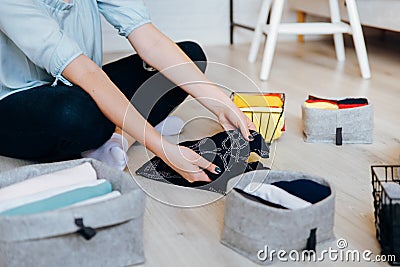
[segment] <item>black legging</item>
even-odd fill
[[[79,157],[81,152],[99,147],[110,138],[115,129],[115,125],[106,118],[90,96],[78,86],[66,86],[61,84],[54,87],[47,85],[13,94],[0,101],[0,155],[18,158],[42,161],[54,161],[70,159]],[[138,90],[142,84],[157,72],[146,70],[143,66],[143,60],[137,55],[130,56],[103,66],[103,70],[128,99],[132,99],[132,104],[153,126],[162,121],[187,97],[187,93],[178,87],[174,87],[171,82],[161,75],[157,75],[147,82],[144,90]],[[198,66],[204,73],[206,65],[206,57],[200,46],[192,42],[183,42],[177,44]]]

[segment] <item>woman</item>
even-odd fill
[[[220,169],[191,150],[168,142],[151,126],[163,120],[189,94],[217,116],[224,129],[239,128],[244,136],[251,138],[249,129],[255,127],[220,89],[210,83],[193,61],[205,61],[205,56],[200,47],[193,43],[182,43],[179,47],[153,26],[142,0],[2,0],[0,4],[0,125],[0,155],[39,160],[57,160],[73,158],[82,153],[91,156],[120,165],[125,155],[122,144],[123,140],[119,135],[113,134],[123,128],[126,134],[132,137],[129,143],[137,140],[162,159],[188,181],[210,181],[203,168],[218,174]],[[118,30],[119,34],[126,37],[138,54],[101,67],[102,58],[100,13]],[[143,62],[162,72],[165,77],[181,87],[170,90],[154,85],[154,92],[139,92],[131,105],[130,100],[139,86],[154,74],[147,66],[143,68]]]

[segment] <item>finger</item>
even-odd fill
[[[248,125],[248,118],[243,112],[238,109],[236,111],[228,114],[229,121],[234,122],[234,123],[236,126],[241,132],[241,133],[245,139],[245,140],[249,141],[253,141],[255,139],[254,138],[250,133]]]
[[[192,166],[187,166],[184,168],[177,167],[177,166],[168,162],[167,164],[175,171],[190,183],[193,183],[195,180],[192,179],[192,175],[190,175],[201,171],[198,167],[192,164],[190,165]]]
[[[250,133],[248,124],[247,124],[245,119],[241,119],[243,120],[240,120],[239,125],[240,130],[244,138],[248,141],[253,141],[254,139],[254,138]]]
[[[238,109],[238,112],[240,113],[232,113],[233,116],[236,116],[236,119],[235,119],[237,126],[240,130],[244,138],[248,141],[253,141],[254,139],[254,138],[250,133],[248,124],[249,120],[249,119],[242,111]]]
[[[196,181],[212,182],[212,181],[205,172],[199,169],[198,171],[190,173],[186,173],[188,174],[187,177],[183,177],[185,178],[190,182],[192,183]]]
[[[212,181],[205,172],[199,169],[197,171],[193,172],[186,172],[180,173],[181,176],[186,179],[189,183],[200,182],[212,182]]]
[[[249,129],[252,130],[257,131],[257,129],[255,125],[252,121],[249,121],[251,120],[247,118],[247,124]]]
[[[204,171],[200,169],[197,165],[193,164],[189,169],[183,170],[174,166],[172,168],[178,173],[185,179],[189,182],[192,183],[196,181],[201,181],[210,182],[212,181]]]
[[[218,174],[222,173],[222,169],[218,166],[210,162],[203,157],[201,156],[199,156],[195,163],[198,166],[202,169],[205,169],[211,172],[211,173]]]
[[[237,129],[237,127],[236,127],[230,123],[221,123],[222,128],[223,126],[224,131],[228,131]]]
[[[195,181],[200,181],[211,182],[212,180],[208,177],[206,173],[197,167],[198,168],[193,168],[192,170],[188,171],[183,171],[179,169],[175,169],[176,172],[178,173],[185,179],[190,183],[197,182]]]
[[[235,130],[237,128],[234,125],[224,118],[220,118],[220,123],[222,127],[223,127],[225,131]]]

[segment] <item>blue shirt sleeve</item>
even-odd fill
[[[49,74],[62,80],[61,74],[65,67],[74,59],[79,56],[82,52],[77,43],[66,35],[55,20],[48,15],[45,9],[38,4],[35,0],[1,0],[0,7],[0,29],[34,64],[46,70]]]
[[[150,16],[144,3],[142,0],[97,0],[99,10],[109,23],[117,29],[119,34],[126,37],[135,29],[147,23],[151,22]]]

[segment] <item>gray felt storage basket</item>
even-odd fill
[[[335,240],[333,229],[334,223],[334,212],[335,192],[328,182],[319,177],[300,173],[277,171],[260,170],[246,173],[241,177],[239,181],[231,180],[228,184],[228,188],[236,187],[243,190],[248,184],[254,181],[261,181],[266,184],[281,181],[290,181],[300,179],[306,179],[314,181],[331,188],[331,193],[327,198],[308,207],[295,210],[282,209],[269,206],[246,198],[233,189],[227,196],[221,242],[225,245],[254,262],[263,265],[268,265],[274,262],[270,259],[264,260],[259,260],[257,255],[260,250],[264,250],[267,246],[269,251],[273,250],[277,251],[284,250],[289,253],[292,250],[305,250],[312,230],[316,228],[316,240],[319,244],[323,242]]]
[[[108,179],[112,185],[113,189],[121,192],[121,196],[113,199],[98,203],[35,214],[15,216],[0,216],[0,267],[19,266],[36,266],[40,267],[67,266],[108,266],[112,267],[133,265],[144,262],[143,241],[143,219],[145,200],[145,195],[129,175],[123,172],[114,170],[98,161],[87,159],[71,161],[46,164],[40,164],[21,167],[8,172],[0,173],[0,187],[2,187],[40,175],[79,165],[85,162],[90,162],[96,171],[98,179]],[[75,223],[75,219],[83,218],[83,225],[95,229],[96,234],[88,241],[76,232],[80,229]]]
[[[361,107],[333,110],[327,110],[315,108],[306,108],[303,103],[302,110],[303,130],[306,143],[307,142],[335,143],[339,146],[343,143],[372,143],[373,139],[373,129],[374,125],[373,110],[373,106],[370,104]]]

